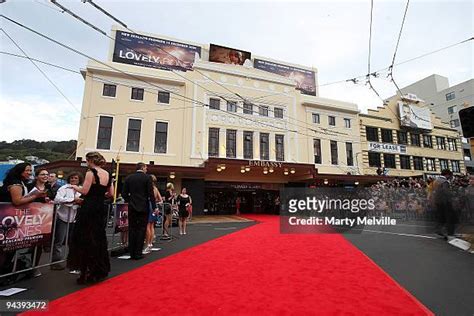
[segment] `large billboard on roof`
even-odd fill
[[[209,61],[227,64],[243,65],[246,59],[251,59],[251,53],[241,50],[226,47],[213,44],[210,44],[209,57]]]
[[[115,37],[115,44],[113,56],[113,62],[123,63],[137,66],[169,70],[180,70],[184,71],[191,70],[195,61],[196,52],[201,57],[201,47],[194,45],[163,39],[117,30]]]
[[[315,72],[313,71],[288,65],[281,64],[265,60],[258,59],[254,59],[254,68],[273,73],[290,79],[296,81],[296,89],[302,91],[300,92],[304,94],[316,96],[316,89]]]

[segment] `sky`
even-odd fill
[[[364,75],[368,70],[370,11],[370,0],[358,1],[179,1],[123,1],[93,0],[99,5],[124,22],[133,30],[205,44],[212,43],[249,51],[253,54],[278,60],[317,68],[321,97],[356,103],[362,113],[382,105],[381,99],[362,81],[357,84],[347,82],[327,84]],[[31,62],[25,59],[0,54],[1,79],[0,112],[0,142],[26,138],[42,141],[51,140],[68,140],[77,138],[84,86],[84,81],[81,75],[64,71],[41,64],[39,66],[66,97],[62,96]],[[474,1],[451,0],[441,1],[410,0],[395,64],[473,37]],[[6,0],[0,7],[2,14],[100,60],[107,60],[110,39],[62,12],[47,0]],[[438,74],[449,78],[450,84],[454,85],[473,78],[473,40],[428,56],[394,67],[393,74],[397,84],[403,87],[433,74]],[[407,1],[374,0],[372,34],[371,71],[383,69],[391,64]],[[1,27],[30,57],[76,70],[84,69],[88,59],[47,41],[1,18]],[[57,1],[109,34],[114,22],[91,5],[80,0]],[[394,85],[389,81],[386,70],[371,81],[383,99],[396,94]],[[1,41],[0,51],[23,55],[4,33],[0,31]]]

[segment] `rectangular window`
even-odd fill
[[[387,143],[393,143],[393,135],[392,130],[388,129],[381,129],[382,142]]]
[[[451,138],[449,138],[447,139],[448,145],[448,150],[453,151],[457,151],[457,149],[456,140]]]
[[[366,126],[366,136],[368,141],[372,141],[379,142],[378,129],[378,128]]]
[[[269,134],[267,133],[260,133],[260,159],[263,160],[269,160]]]
[[[283,109],[281,108],[276,108],[275,106],[274,111],[274,117],[277,118],[283,118]]]
[[[455,119],[450,121],[450,126],[453,128],[460,126],[460,122],[459,119]]]
[[[442,150],[446,150],[446,144],[445,139],[446,138],[437,136],[436,138],[437,144],[437,149]]]
[[[244,154],[244,159],[253,159],[253,132],[249,131],[244,131],[243,134]]]
[[[320,123],[320,115],[316,113],[312,113],[312,119],[313,123],[318,124]]]
[[[279,161],[284,161],[284,135],[275,135],[276,149],[276,160]]]
[[[446,96],[446,101],[449,101],[455,99],[455,92],[449,92],[451,93],[447,93]]]
[[[262,116],[267,116],[268,118],[268,113],[269,107],[267,106],[259,106],[259,115]]]
[[[456,112],[457,111],[457,107],[455,104],[454,106],[448,107],[447,112],[448,110],[448,114],[452,114]]]
[[[140,141],[141,125],[142,121],[138,119],[129,119],[128,130],[127,139],[126,150],[129,151],[137,152],[139,151]]]
[[[369,162],[369,166],[372,167],[381,167],[381,158],[380,153],[369,152],[368,154]]]
[[[430,135],[423,135],[423,147],[432,148],[433,148],[432,140],[432,136]]]
[[[229,158],[235,158],[236,156],[236,130],[229,130],[228,128],[226,136],[226,157]]]
[[[168,123],[164,122],[156,122],[155,131],[155,139],[154,152],[157,153],[166,153],[167,151],[167,137]]]
[[[353,152],[352,143],[346,142],[346,152],[347,162],[347,166],[353,166]]]
[[[464,148],[463,151],[464,160],[469,161],[473,160],[472,159],[471,153],[469,148]]]
[[[429,171],[436,171],[435,163],[435,159],[433,158],[425,158],[426,160],[426,170]]]
[[[337,165],[338,163],[338,153],[337,142],[335,141],[330,141],[331,159],[331,164],[333,165]]]
[[[244,103],[243,106],[243,112],[244,114],[248,114],[252,115],[253,113],[253,105],[250,103]]]
[[[143,100],[144,98],[144,89],[142,88],[132,88],[131,93],[131,99],[134,100]]]
[[[439,159],[440,165],[440,170],[442,171],[448,169],[450,169],[448,165],[448,160],[443,159]]]
[[[454,161],[452,160],[451,162],[452,172],[459,173],[460,171],[460,165],[459,161]]]
[[[404,155],[400,155],[400,161],[401,169],[405,169],[410,170],[411,168],[410,156]]]
[[[227,104],[227,111],[230,112],[237,112],[237,102],[233,101],[228,101]]]
[[[103,87],[103,96],[112,97],[116,97],[116,85],[108,84],[104,84]]]
[[[321,139],[314,139],[313,142],[314,154],[314,158],[315,164],[321,164],[322,162],[321,142],[320,140]]]
[[[404,145],[408,144],[407,132],[403,131],[397,131],[397,134],[398,144],[404,144]]]
[[[423,159],[422,157],[418,157],[414,156],[413,159],[414,170],[424,170],[423,165]]]
[[[210,98],[209,103],[209,108],[211,109],[220,110],[220,99],[214,98]]]
[[[158,103],[169,104],[170,102],[170,92],[164,91],[158,91]]]
[[[113,117],[105,116],[100,116],[99,121],[98,133],[97,144],[97,149],[104,149],[109,150],[111,145],[112,126],[113,122]]]
[[[333,116],[328,116],[328,125],[331,126],[336,126],[336,118]]]
[[[345,129],[346,128],[351,128],[351,120],[347,118],[344,118]]]
[[[208,156],[211,157],[218,157],[219,155],[219,128],[209,128],[208,151]]]
[[[395,159],[395,155],[393,154],[383,154],[384,158],[384,167],[389,168],[395,169],[396,167]]]
[[[421,147],[420,138],[420,134],[414,133],[410,133],[410,135],[411,145],[414,146]]]

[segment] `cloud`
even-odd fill
[[[10,141],[21,139],[33,139],[38,141],[57,140],[68,140],[77,138],[79,123],[79,114],[72,109],[66,102],[59,99],[49,102],[45,102],[41,96],[33,96],[21,97],[14,100],[3,97],[0,98],[0,126],[2,126],[2,132],[0,136],[1,141]]]

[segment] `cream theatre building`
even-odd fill
[[[279,189],[287,185],[305,185],[316,182],[352,181],[361,174],[363,166],[361,153],[359,112],[355,104],[321,98],[318,94],[316,69],[255,56],[248,51],[211,44],[194,43],[151,34],[138,34],[115,27],[107,61],[89,61],[83,72],[85,87],[76,158],[82,161],[88,151],[100,151],[108,161],[120,159],[120,175],[131,173],[136,162],[146,162],[149,166],[149,172],[158,176],[161,189],[168,182],[173,182],[177,190],[185,186],[193,198],[195,213],[233,212],[238,197],[241,202],[241,210],[272,213]]]

